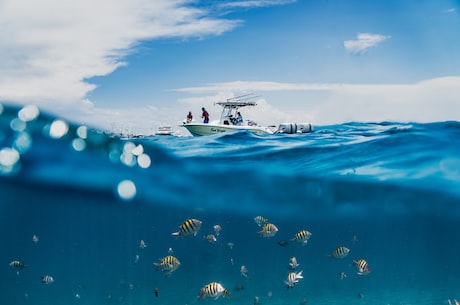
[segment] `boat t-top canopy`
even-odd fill
[[[255,106],[258,104],[254,101],[226,101],[224,102],[216,102],[216,104],[217,104],[224,107],[230,107],[235,108],[247,106]]]
[[[216,105],[217,104],[225,108],[225,107],[230,108],[236,108],[248,106],[255,106],[258,104],[253,100],[258,97],[252,94],[246,94],[248,95],[236,96],[238,97],[228,98],[226,101],[222,102],[216,102]]]

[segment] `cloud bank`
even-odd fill
[[[344,41],[344,46],[346,50],[352,54],[361,54],[366,53],[369,48],[374,47],[386,40],[390,39],[392,36],[386,36],[378,34],[364,33],[359,33],[356,40],[348,40]]]
[[[239,81],[223,83],[214,83],[206,86],[176,89],[179,91],[194,94],[207,94],[205,98],[192,98],[183,101],[193,106],[213,105],[209,102],[219,100],[246,92],[254,92],[263,96],[271,107],[271,111],[264,111],[261,116],[257,112],[253,113],[258,121],[266,121],[265,123],[285,121],[301,122],[308,121],[318,125],[325,125],[342,123],[351,121],[372,122],[392,121],[399,122],[428,122],[452,120],[458,120],[460,116],[460,104],[457,99],[460,94],[460,77],[441,77],[415,83],[403,84],[384,84],[294,83],[260,82],[249,82]],[[288,107],[286,101],[296,104],[296,109],[285,111]],[[215,98],[211,97],[214,92]]]
[[[199,37],[209,35],[218,35],[239,26],[240,21],[212,18],[205,9],[189,6],[191,2],[187,0],[86,0],[72,1],[50,0],[3,0],[0,5],[0,100],[27,102],[73,103],[84,98],[95,86],[84,80],[92,77],[108,75],[123,64],[123,57],[134,51],[137,44],[143,40],[167,37]]]

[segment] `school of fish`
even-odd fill
[[[218,299],[223,296],[231,299],[231,294],[230,290],[224,287],[224,284],[217,281],[213,281],[207,284],[204,284],[201,288],[197,288],[198,292],[197,297],[199,300],[206,299]],[[174,254],[173,248],[169,248],[166,256],[159,258],[153,264],[155,268],[166,276],[170,276],[174,273],[182,266],[180,261]],[[303,280],[305,275],[303,270],[298,270],[300,264],[295,256],[291,256],[287,266],[286,278],[278,280],[288,288],[294,288]],[[185,219],[179,226],[179,229],[170,234],[177,238],[184,238],[195,237],[198,233],[203,225],[203,221],[193,218]],[[260,215],[253,218],[254,221],[259,228],[255,233],[264,239],[269,239],[275,236],[279,231],[278,227],[266,218]],[[291,233],[291,241],[302,246],[306,246],[313,234],[305,228],[301,228],[296,232]],[[350,265],[354,267],[357,275],[362,276],[369,275],[371,270],[367,261],[363,258],[352,260]],[[212,233],[203,235],[203,239],[209,243],[213,244],[218,242],[223,229],[220,224],[211,225]],[[331,258],[341,260],[347,257],[351,251],[347,246],[338,246],[327,255]],[[10,262],[9,266],[18,272],[28,267],[23,261],[16,259]],[[53,276],[47,274],[39,277],[43,284],[48,285],[55,282]],[[239,271],[244,280],[251,280],[248,273],[248,269],[246,265],[241,265]],[[277,244],[284,247],[290,247],[295,246],[284,240],[280,240]],[[229,251],[233,250],[234,242],[227,242],[222,245]],[[142,238],[139,243],[139,248],[143,250],[147,248],[147,244]],[[347,278],[346,272],[340,270],[339,276],[342,280]],[[245,288],[242,284],[235,285],[235,291],[240,291]],[[135,254],[134,264],[139,263],[140,255]],[[155,297],[159,297],[159,290],[156,286],[154,291]],[[34,235],[32,241],[38,244],[38,237]],[[353,238],[353,245],[357,242],[356,235]],[[129,288],[134,290],[134,285],[130,283]],[[234,259],[231,257],[231,264],[234,265]],[[258,295],[253,299],[259,301]],[[78,299],[82,297],[77,293]]]

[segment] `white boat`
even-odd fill
[[[170,126],[160,126],[157,131],[156,134],[157,135],[173,135],[172,127]]]
[[[276,125],[268,126],[261,126],[253,121],[249,120],[238,125],[237,118],[238,109],[244,107],[255,106],[258,104],[253,100],[255,97],[251,95],[246,95],[227,99],[225,102],[217,102],[216,104],[223,107],[220,119],[216,121],[207,123],[195,122],[184,122],[180,126],[184,127],[194,136],[201,136],[212,135],[227,132],[232,132],[240,130],[246,130],[258,134],[267,134],[286,133],[290,134],[299,133],[305,133],[313,131],[313,126],[309,123],[303,123],[299,124],[293,123],[285,123],[281,124],[277,127]]]

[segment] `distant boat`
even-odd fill
[[[169,136],[174,135],[174,133],[171,126],[160,126],[155,134],[158,135],[164,135]]]
[[[249,120],[239,126],[237,123],[237,117],[238,109],[243,107],[256,106],[256,102],[252,100],[256,97],[250,94],[227,99],[225,102],[217,102],[216,104],[223,107],[220,119],[217,121],[208,123],[190,122],[183,122],[181,126],[185,128],[194,136],[201,136],[210,135],[227,132],[233,132],[239,130],[246,130],[258,134],[272,134],[283,133],[287,134],[304,133],[313,132],[313,125],[309,123],[303,123],[299,124],[295,123],[284,123],[279,125],[278,127],[274,125],[270,126],[259,126],[256,122]]]

